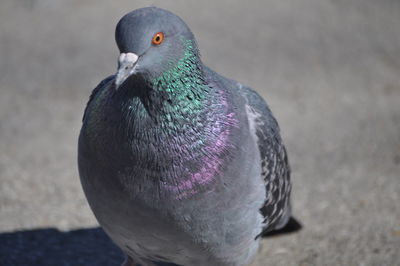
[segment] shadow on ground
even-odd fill
[[[124,259],[122,252],[113,243],[100,227],[95,228],[81,229],[63,232],[53,228],[37,229],[3,233],[0,234],[0,265],[39,265],[43,266],[66,265],[103,266],[121,265]],[[278,231],[270,232],[263,235],[263,238],[295,232],[300,230],[301,226],[296,220],[291,219],[286,227]]]
[[[38,229],[13,232],[0,234],[0,265],[41,265],[46,266],[63,265],[108,266],[117,265],[121,265],[124,258],[122,253],[112,242],[106,235],[101,228],[80,229],[63,232],[53,228]]]

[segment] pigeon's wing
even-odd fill
[[[291,190],[290,175],[290,168],[286,150],[281,138],[278,124],[272,113],[266,103],[259,94],[253,90],[238,83],[239,90],[247,101],[247,110],[252,116],[248,118],[253,120],[255,133],[258,140],[258,144],[261,160],[262,171],[261,175],[265,182],[266,190],[266,199],[264,205],[260,210],[264,217],[265,224],[263,234],[269,231],[280,229],[285,226],[291,216],[290,195]]]
[[[93,90],[89,98],[89,100],[86,106],[82,120],[83,121],[85,120],[88,108],[88,107],[93,100],[95,98],[99,91],[101,91],[104,87],[108,86],[111,81],[115,78],[115,75],[111,75],[100,82]]]

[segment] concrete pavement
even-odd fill
[[[255,265],[400,265],[400,2],[395,0],[374,0],[202,1],[171,1],[17,0],[2,0],[0,4],[0,262],[18,265],[18,252],[11,256],[10,250],[33,250],[32,257],[28,254],[24,263],[50,266],[54,262],[65,265],[118,265],[120,256],[98,229],[84,229],[98,226],[80,188],[76,162],[76,148],[83,110],[92,88],[102,79],[116,70],[118,51],[114,41],[114,27],[121,16],[128,11],[151,4],[171,10],[182,17],[190,26],[197,38],[205,63],[216,71],[257,89],[265,98],[279,121],[288,150],[293,174],[293,201],[295,216],[304,224],[304,230],[295,234],[265,239]],[[101,239],[99,246],[93,245],[92,239]],[[84,252],[78,248],[80,244],[89,248]],[[64,233],[56,230],[83,230]],[[75,256],[68,256],[73,249]],[[54,232],[45,228],[57,228]]]

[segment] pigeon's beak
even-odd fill
[[[119,59],[119,66],[116,79],[115,82],[115,88],[118,89],[123,82],[131,75],[135,72],[135,69],[138,58],[138,55],[137,55],[133,53],[121,53]]]

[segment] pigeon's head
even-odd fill
[[[131,76],[139,75],[147,80],[156,78],[175,66],[183,57],[189,53],[198,58],[197,48],[194,37],[188,26],[177,16],[166,10],[154,7],[147,7],[132,11],[124,16],[119,22],[116,28],[115,37],[120,53],[117,77],[115,83],[117,89],[127,79]]]

